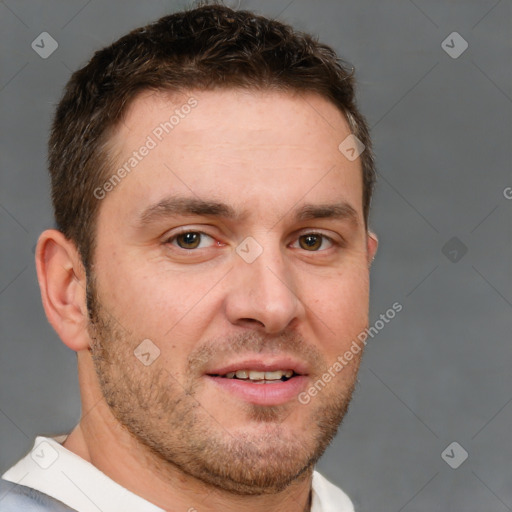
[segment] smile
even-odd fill
[[[267,406],[277,406],[296,400],[299,393],[305,389],[309,380],[307,366],[297,361],[283,359],[279,361],[267,362],[260,360],[247,360],[229,364],[223,368],[217,368],[204,376],[220,391],[248,403]]]
[[[228,379],[234,379],[252,382],[258,384],[270,384],[278,382],[285,382],[297,374],[292,370],[261,371],[253,370],[237,370],[219,376]]]

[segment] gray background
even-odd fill
[[[321,471],[350,495],[359,511],[512,511],[512,427],[512,350],[510,345],[512,294],[511,260],[512,202],[503,194],[512,186],[511,163],[512,102],[511,71],[511,0],[449,1],[256,1],[242,0],[241,7],[279,18],[320,36],[357,68],[360,104],[372,127],[379,172],[371,225],[380,237],[380,248],[372,272],[371,324],[397,300],[404,308],[368,345],[354,402],[337,438],[320,463]],[[75,355],[63,345],[47,323],[41,306],[33,261],[33,247],[41,230],[52,225],[46,169],[46,142],[52,111],[72,70],[84,64],[93,52],[130,30],[189,4],[184,1],[0,1],[1,64],[0,89],[1,157],[0,218],[1,231],[0,316],[1,323],[0,412],[0,472],[6,469],[30,449],[34,435],[68,432],[80,417]],[[48,59],[42,59],[30,46],[42,31],[50,32],[60,46]],[[452,469],[440,455],[455,440],[470,454],[458,469]],[[470,46],[455,60],[440,45],[455,30]],[[459,241],[445,247],[453,236]]]

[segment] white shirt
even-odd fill
[[[91,464],[61,445],[66,436],[53,438],[37,436],[32,451],[2,475],[2,479],[38,490],[58,500],[79,512],[125,512],[129,511],[146,512],[165,512],[165,511],[121,486]],[[352,502],[342,490],[336,487],[315,471],[312,482],[312,503],[311,512],[354,512]]]

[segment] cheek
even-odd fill
[[[222,277],[222,273],[211,269],[203,271],[178,271],[146,259],[116,258],[114,254],[108,262],[105,261],[101,272],[97,271],[97,279],[103,304],[125,328],[130,330],[135,336],[160,341],[159,345],[168,345],[170,341],[175,342],[176,335],[181,338],[185,331],[193,338],[194,332],[204,330],[204,325],[207,320],[204,309],[208,302],[209,293]]]
[[[339,311],[341,321],[356,325],[365,324],[368,316],[369,296],[369,282],[367,269],[364,268],[345,276],[341,279],[336,291],[336,297],[340,304]]]
[[[336,355],[348,345],[366,328],[368,321],[369,295],[369,281],[368,270],[364,265],[320,280],[316,279],[314,283],[304,283],[306,289],[315,289],[314,297],[307,293],[311,299],[305,301],[312,325],[316,325],[318,330],[318,336],[322,340],[327,351]]]

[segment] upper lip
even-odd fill
[[[231,362],[225,365],[216,367],[205,372],[209,375],[222,375],[239,370],[252,370],[256,371],[269,372],[281,370],[293,370],[296,374],[303,375],[308,375],[308,366],[303,362],[289,357],[271,358],[270,357],[264,358],[261,357],[257,358],[246,359],[235,362]]]

